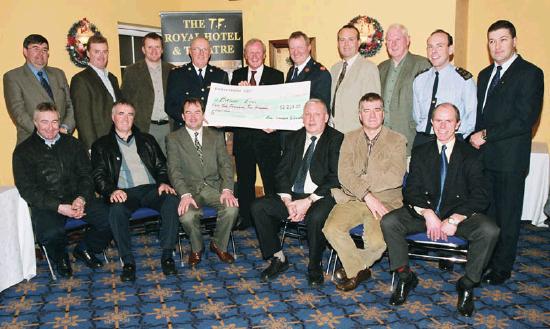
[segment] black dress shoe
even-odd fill
[[[161,265],[163,273],[165,276],[178,274],[177,273],[177,270],[173,258],[170,257],[161,261]]]
[[[273,257],[270,264],[268,268],[267,268],[261,273],[260,280],[263,282],[269,281],[275,278],[279,275],[284,272],[289,268],[289,264],[288,259],[285,258],[285,262],[281,262],[278,257]]]
[[[439,264],[438,265],[440,270],[444,271],[451,272],[453,271],[454,263],[450,261],[443,260],[439,260]]]
[[[507,271],[502,271],[494,270],[490,269],[492,270],[487,271],[486,275],[483,277],[482,281],[490,285],[500,285],[504,283],[505,281],[511,277],[511,272]]]
[[[132,281],[132,282],[136,280],[136,269],[135,264],[131,263],[130,263],[123,265],[122,273],[120,276],[121,281],[124,282]]]
[[[323,285],[324,281],[323,271],[320,269],[316,270],[308,270],[308,273],[307,277],[309,286],[314,287],[318,287],[322,285]]]
[[[346,273],[344,268],[342,267],[341,267],[334,272],[334,280],[336,284],[340,284],[348,280],[349,280]]]
[[[60,277],[67,278],[72,277],[73,274],[68,255],[65,255],[63,258],[56,263],[56,271]]]
[[[81,249],[77,247],[73,250],[73,255],[75,259],[83,261],[86,265],[88,267],[94,269],[99,268],[103,266],[103,263],[92,253],[85,249]]]
[[[457,283],[456,287],[458,294],[457,311],[462,315],[467,317],[471,317],[475,309],[474,301],[473,288],[467,289],[462,285],[460,279]]]
[[[395,305],[393,306],[401,305],[405,302],[410,291],[414,289],[418,284],[418,279],[416,275],[411,271],[407,280],[403,280],[399,279],[396,287],[390,299],[390,305]]]

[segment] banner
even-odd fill
[[[242,25],[242,12],[166,12],[161,14],[161,28],[164,41],[164,60],[175,65],[180,65],[190,62],[189,51],[190,44],[193,39],[198,36],[202,36],[209,40],[211,47],[211,59],[210,63],[230,72],[242,66],[243,47],[242,34],[243,30]]]
[[[209,97],[205,112],[205,119],[210,126],[218,126],[239,127],[263,129],[294,130],[300,129],[303,125],[302,117],[304,105],[310,97],[310,80],[296,83],[275,85],[255,86],[234,86],[215,83],[211,85]]]

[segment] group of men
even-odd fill
[[[322,256],[328,241],[339,254],[343,267],[336,272],[337,288],[348,292],[370,277],[370,268],[388,248],[391,270],[397,273],[398,281],[389,303],[402,305],[419,281],[408,265],[406,234],[425,231],[432,241],[457,235],[470,241],[465,274],[457,283],[459,313],[470,317],[474,310],[473,290],[481,281],[500,285],[510,277],[516,253],[525,178],[528,170],[532,129],[541,112],[544,87],[542,71],[516,54],[516,30],[512,23],[501,20],[490,25],[487,34],[489,52],[494,63],[479,73],[477,89],[471,73],[450,63],[455,48],[450,33],[436,29],[427,40],[427,59],[409,52],[410,39],[407,29],[398,23],[388,27],[385,44],[390,58],[377,66],[359,54],[360,32],[352,25],[344,25],[336,35],[341,60],[329,70],[311,57],[310,38],[300,30],[291,34],[288,41],[292,65],[286,74],[264,65],[266,46],[256,38],[246,42],[244,56],[248,66],[234,72],[231,81],[225,71],[209,64],[210,44],[203,36],[193,39],[189,50],[191,62],[175,69],[162,61],[162,38],[154,33],[145,36],[142,49],[146,59],[125,69],[121,92],[115,77],[107,71],[108,42],[102,37],[91,37],[88,45],[89,67],[73,77],[70,89],[62,71],[47,66],[48,43],[42,36],[30,35],[23,43],[26,64],[3,75],[6,104],[18,130],[18,146],[14,152],[13,165],[16,185],[29,204],[38,239],[51,249],[60,274],[70,275],[63,224],[66,218],[85,218],[92,228],[75,250],[73,255],[95,269],[103,264],[93,255],[103,250],[113,233],[123,264],[122,281],[135,281],[135,261],[131,251],[128,219],[137,207],[151,207],[161,212],[161,266],[166,275],[177,273],[172,256],[179,219],[190,238],[189,264],[199,264],[204,246],[200,229],[201,206],[214,206],[218,212],[217,226],[210,247],[224,263],[235,261],[226,250],[230,232],[237,223],[242,229],[254,224],[263,257],[271,262],[260,274],[261,281],[272,280],[291,266],[277,236],[282,220],[305,221],[309,251],[307,279],[311,286],[323,285]],[[239,199],[233,195],[233,168],[225,147],[223,130],[203,126],[204,110],[211,82],[250,86],[296,82],[311,81],[310,100],[303,106],[303,128],[292,133],[270,129],[225,128],[234,132],[234,149]],[[364,224],[364,248],[358,250],[348,231],[357,224]],[[261,172],[266,197],[255,201],[256,164]],[[82,143],[69,135],[76,126]],[[412,154],[407,174],[407,155]],[[104,200],[95,199],[95,190]],[[86,152],[91,148],[91,163]]]

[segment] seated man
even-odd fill
[[[167,142],[168,165],[170,180],[177,192],[181,197],[177,211],[184,230],[190,238],[191,250],[189,257],[189,265],[196,265],[201,261],[203,242],[200,224],[201,214],[199,207],[208,206],[215,208],[218,214],[216,228],[210,244],[210,250],[216,253],[221,261],[227,263],[234,263],[234,257],[227,252],[229,236],[238,216],[238,203],[233,194],[233,165],[226,149],[224,134],[221,130],[202,126],[204,118],[202,102],[196,98],[190,98],[184,101],[182,118],[186,126],[168,135]]]
[[[160,242],[162,250],[161,265],[164,275],[177,274],[172,254],[176,243],[178,224],[178,219],[176,211],[178,202],[175,191],[169,184],[165,157],[154,137],[146,133],[141,132],[134,124],[135,110],[132,104],[124,101],[117,101],[112,107],[112,120],[114,124],[109,134],[101,137],[92,144],[92,159],[93,173],[96,189],[110,205],[109,222],[124,266],[120,277],[122,281],[136,281],[136,265],[131,249],[129,222],[132,212],[141,207],[146,207],[154,209],[160,212],[161,221],[160,230]]]
[[[335,203],[330,190],[339,186],[338,177],[338,160],[340,147],[343,139],[343,134],[327,125],[329,117],[326,105],[320,99],[311,99],[304,105],[303,122],[305,127],[288,135],[285,141],[285,145],[281,161],[275,174],[277,196],[269,196],[254,202],[251,211],[255,225],[263,257],[267,259],[271,258],[271,263],[268,268],[261,273],[261,281],[269,281],[288,269],[289,263],[282,250],[278,234],[283,219],[289,219],[294,222],[305,221],[309,248],[308,283],[312,286],[320,286],[323,282],[323,275],[321,267],[322,254],[326,246],[326,241],[322,231],[327,217]]]
[[[498,238],[499,230],[493,221],[481,213],[489,207],[488,185],[483,173],[483,168],[478,152],[460,139],[455,138],[455,134],[460,124],[460,115],[458,109],[450,103],[443,103],[434,110],[431,121],[437,139],[413,149],[410,170],[404,192],[404,206],[385,215],[381,221],[382,231],[389,251],[390,269],[398,274],[397,286],[390,299],[390,305],[400,305],[404,303],[409,293],[418,283],[418,279],[408,266],[408,245],[405,238],[408,234],[427,231],[427,237],[434,241],[456,235],[469,241],[468,259],[465,269],[465,274],[456,284],[458,295],[457,309],[461,315],[471,316],[474,310],[473,288],[481,281],[481,275],[489,260]]]
[[[359,117],[362,127],[346,134],[341,148],[338,169],[338,176],[342,189],[332,189],[337,203],[326,222],[323,231],[328,241],[338,254],[343,266],[336,274],[338,289],[346,291],[355,289],[359,283],[371,277],[369,267],[382,256],[386,248],[380,226],[380,218],[389,211],[402,206],[402,194],[401,187],[406,169],[406,137],[383,126],[384,118],[383,99],[377,93],[367,93],[359,100]],[[363,241],[365,249],[358,249],[350,235],[349,230],[360,224],[364,225]]]
[[[107,219],[109,210],[104,203],[95,198],[88,154],[83,144],[75,138],[66,134],[60,134],[60,124],[59,113],[52,103],[40,103],[32,116],[35,127],[33,134],[17,146],[13,154],[13,169],[15,184],[23,198],[29,205],[35,234],[39,242],[45,246],[50,257],[55,264],[56,270],[61,277],[72,277],[72,271],[66,250],[67,239],[64,227],[66,220],[73,218],[83,220],[90,224],[90,229],[85,232],[83,241],[76,246],[73,253],[75,258],[84,261],[89,268],[100,268],[103,264],[93,255],[104,250],[111,239],[111,234]]]

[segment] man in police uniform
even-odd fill
[[[470,72],[450,64],[450,57],[454,54],[453,38],[448,32],[438,29],[431,34],[427,41],[427,56],[433,67],[418,74],[413,83],[413,118],[416,124],[416,134],[412,148],[435,139],[430,119],[434,109],[439,103],[452,103],[460,110],[461,124],[457,133],[458,139],[465,139],[475,128],[477,105],[477,93],[475,83]]]
[[[172,70],[168,78],[166,98],[165,101],[165,111],[175,122],[176,129],[183,125],[182,108],[184,101],[190,98],[199,98],[203,104],[207,104],[208,95],[211,82],[229,84],[228,74],[220,68],[208,64],[211,53],[211,48],[207,39],[199,35],[192,41],[189,50],[189,54],[191,58],[191,62]]]

